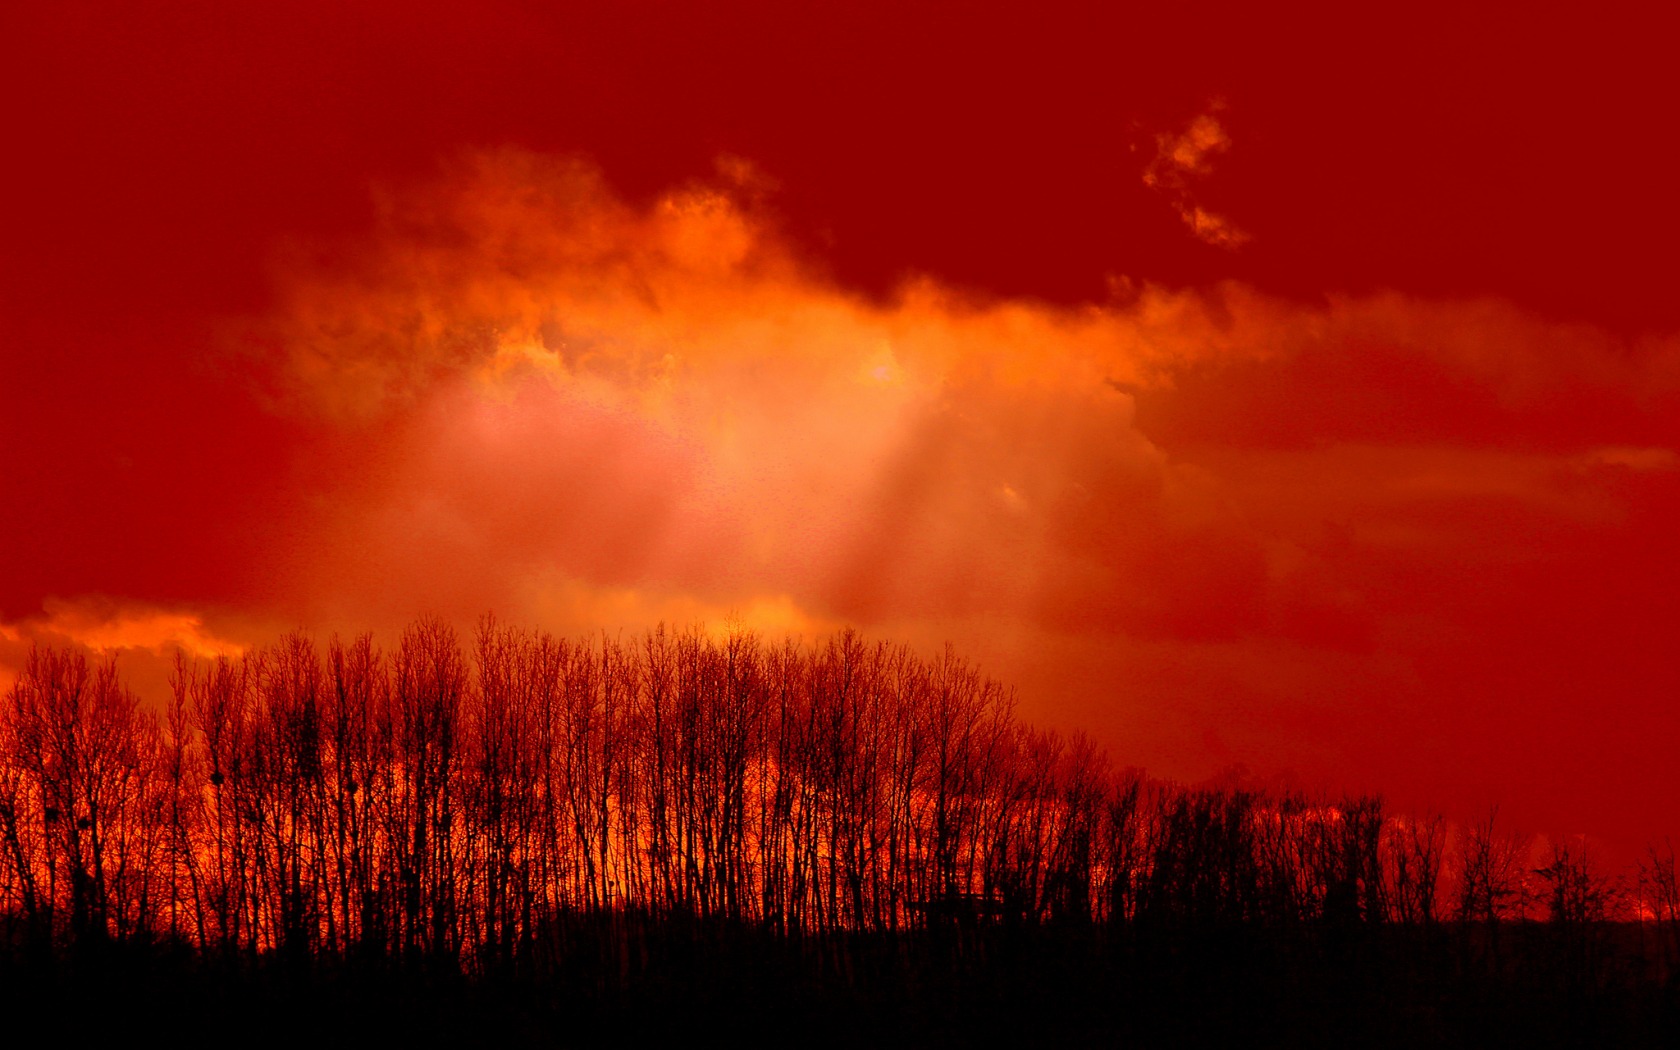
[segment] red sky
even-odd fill
[[[734,616],[777,633],[847,625],[929,646],[948,639],[1018,689],[1028,719],[1093,732],[1122,762],[1193,780],[1232,764],[1469,814],[1491,800],[1527,829],[1595,835],[1620,848],[1680,830],[1672,752],[1679,735],[1680,313],[1673,15],[1637,8],[1511,15],[1437,6],[760,4],[289,4],[10,4],[0,16],[4,154],[0,198],[0,682],[32,638],[116,648],[143,683],[172,644],[212,653],[290,629],[387,628],[431,611],[469,623],[480,612],[568,631]]]

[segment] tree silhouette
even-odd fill
[[[1455,835],[1445,817],[1390,813],[1378,797],[1326,798],[1226,784],[1186,788],[1116,766],[1090,741],[1018,721],[1012,693],[947,647],[931,657],[846,630],[813,644],[660,626],[633,638],[563,639],[484,618],[467,644],[441,620],[415,622],[384,652],[366,635],[321,646],[297,632],[239,658],[176,659],[168,700],[153,711],[123,685],[114,660],[37,646],[0,706],[0,918],[9,944],[39,962],[165,942],[227,972],[411,974],[584,989],[602,1003],[638,987],[672,987],[672,958],[735,959],[736,975],[766,968],[858,990],[875,978],[925,989],[991,968],[1033,988],[1047,959],[1084,960],[1057,979],[1071,989],[1122,971],[1139,987],[1189,988],[1259,958],[1245,978],[1302,997],[1313,980],[1347,981],[1312,960],[1411,967],[1408,988],[1466,972],[1515,989],[1533,973],[1575,997],[1605,995],[1637,967],[1613,965],[1624,898],[1578,839],[1555,839],[1542,865],[1490,814]],[[1673,851],[1652,851],[1640,874],[1640,917],[1655,921],[1658,976],[1680,971],[1680,902]],[[1523,932],[1536,904],[1546,904],[1546,939]],[[1385,1001],[1369,987],[1337,1006]]]

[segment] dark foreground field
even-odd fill
[[[182,1045],[245,1047],[295,1044],[548,1046],[596,1045],[606,1041],[818,1045],[1004,1045],[1575,1046],[1670,1046],[1680,1033],[1680,996],[1642,962],[1642,930],[1635,925],[1606,926],[1585,954],[1545,924],[1512,924],[1492,934],[1485,928],[1269,931],[1244,928],[1166,931],[985,927],[934,929],[893,937],[848,936],[794,940],[747,929],[675,929],[622,916],[566,932],[565,966],[536,980],[516,974],[468,979],[451,967],[364,961],[327,966],[272,957],[215,962],[184,949],[111,947],[67,958],[13,953],[4,961],[3,1007],[12,1018],[77,1042],[152,1033]]]

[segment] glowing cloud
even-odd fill
[[[1303,308],[1232,284],[1197,293],[1142,287],[1121,303],[1072,307],[965,296],[924,278],[882,303],[845,291],[802,262],[734,181],[681,188],[640,209],[620,200],[589,165],[505,150],[466,156],[435,183],[384,193],[375,236],[327,254],[337,266],[292,264],[284,308],[257,328],[283,367],[289,406],[383,438],[389,450],[325,509],[326,531],[284,576],[334,582],[309,615],[407,617],[417,608],[559,617],[554,595],[592,607],[570,584],[540,595],[522,581],[549,579],[596,587],[631,628],[679,608],[698,616],[786,601],[791,623],[980,618],[1057,629],[1216,641],[1279,631],[1333,646],[1369,644],[1372,629],[1362,593],[1317,555],[1324,519],[1369,521],[1352,532],[1362,543],[1449,542],[1489,499],[1522,514],[1571,523],[1615,518],[1602,465],[1649,471],[1668,462],[1649,442],[1570,439],[1555,423],[1562,390],[1648,400],[1674,388],[1673,343],[1618,349],[1602,332],[1553,326],[1496,302],[1426,303],[1387,294]],[[1228,140],[1211,113],[1161,145],[1158,182],[1204,174]]]
[[[1197,488],[1174,480],[1174,466],[1131,426],[1131,389],[1151,388],[1187,359],[1224,348],[1222,305],[1158,292],[1125,309],[974,301],[928,280],[907,285],[893,302],[879,304],[841,290],[806,268],[751,208],[718,187],[686,187],[639,211],[616,199],[588,167],[514,152],[473,156],[438,186],[384,198],[385,229],[345,270],[298,270],[286,310],[260,333],[284,360],[292,404],[339,419],[402,418],[411,454],[389,467],[388,483],[340,511],[346,535],[381,535],[382,544],[333,569],[336,578],[413,576],[397,565],[429,564],[428,594],[449,590],[439,577],[481,581],[552,569],[608,587],[679,589],[719,608],[781,594],[817,617],[853,620],[911,607],[1009,611],[1034,606],[1046,575],[1085,576],[1094,551],[1077,521],[1089,503],[1130,502],[1146,536],[1207,515],[1171,507]]]
[[[72,601],[48,598],[43,604],[43,615],[10,625],[0,624],[0,639],[18,644],[39,640],[60,644],[66,641],[101,653],[140,649],[160,654],[179,649],[194,657],[235,656],[243,654],[247,646],[211,631],[200,614],[167,610],[141,604],[89,598]]]
[[[194,658],[243,655],[249,646],[208,625],[203,614],[177,609],[167,609],[146,603],[95,597],[72,599],[47,598],[39,615],[8,624],[0,622],[0,692],[17,680],[31,645],[80,646],[99,654],[123,654],[129,680],[155,695],[161,695],[171,661],[177,651]]]
[[[1194,200],[1193,187],[1213,173],[1213,159],[1230,149],[1231,140],[1215,114],[1223,107],[1216,105],[1195,117],[1181,133],[1175,135],[1163,133],[1156,136],[1155,153],[1141,176],[1144,185],[1163,194],[1183,222],[1198,239],[1222,248],[1235,249],[1248,241],[1250,236],[1226,218],[1203,207]]]
[[[506,151],[468,155],[433,182],[385,190],[376,230],[282,260],[281,305],[244,332],[274,366],[276,403],[320,433],[324,459],[267,571],[283,619],[320,627],[389,629],[427,612],[469,623],[482,612],[570,633],[704,622],[810,635],[847,623],[927,647],[952,639],[1022,690],[1030,716],[1089,730],[1156,770],[1206,775],[1206,756],[1345,779],[1356,768],[1393,792],[1433,773],[1413,761],[1418,747],[1473,772],[1499,746],[1510,750],[1488,769],[1535,769],[1534,753],[1563,762],[1575,731],[1516,711],[1518,695],[1549,695],[1584,670],[1622,678],[1631,711],[1666,726],[1645,646],[1659,623],[1613,610],[1658,607],[1680,583],[1666,550],[1678,488],[1680,341],[1554,323],[1497,300],[1428,301],[1391,292],[1298,304],[1233,283],[1188,292],[1132,283],[1107,304],[1067,305],[965,294],[923,277],[878,300],[843,288],[793,249],[738,179],[687,187],[634,206],[579,161]],[[1205,175],[1225,139],[1214,118],[1163,144],[1159,184]],[[1514,727],[1497,745],[1474,734],[1491,722]],[[1441,741],[1460,718],[1457,752]]]

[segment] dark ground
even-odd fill
[[[841,937],[794,942],[750,930],[569,934],[563,963],[544,975],[470,980],[453,967],[380,963],[284,965],[276,959],[217,962],[165,946],[106,948],[67,958],[13,951],[0,972],[0,1006],[24,1029],[80,1043],[152,1033],[183,1046],[374,1045],[569,1046],[609,1041],[818,1045],[1048,1045],[1164,1047],[1202,1045],[1372,1046],[1671,1046],[1680,1030],[1677,988],[1644,964],[1636,926],[1605,928],[1595,955],[1572,953],[1552,928],[1534,925],[1503,930],[1496,952],[1483,929],[1290,931],[1286,936],[1248,928],[1108,934],[1089,928],[1003,928],[928,931],[892,938]]]

